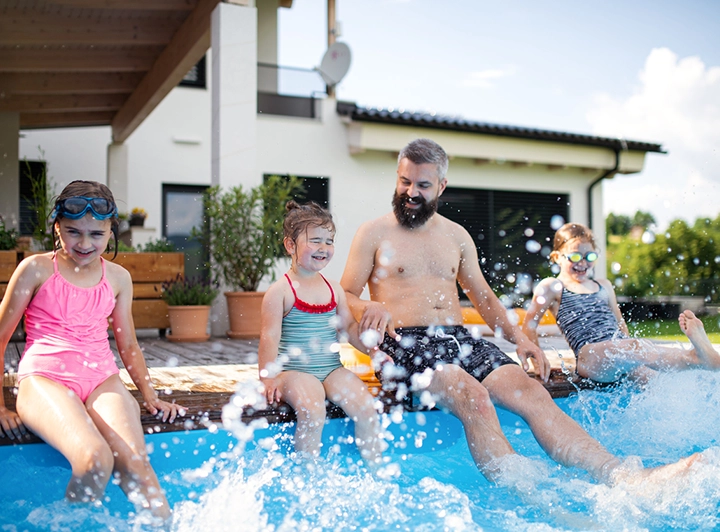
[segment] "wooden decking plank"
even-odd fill
[[[141,346],[146,357],[149,356],[160,362],[159,365],[166,366],[169,364],[173,365],[197,365],[197,361],[187,357],[178,352],[172,345],[167,345],[169,342],[165,345],[143,342]]]
[[[179,344],[170,342],[165,338],[151,337],[138,339],[147,363],[161,393],[170,392],[164,399],[181,404],[189,410],[187,416],[171,424],[161,422],[146,412],[142,404],[142,399],[127,378],[128,388],[141,404],[141,419],[145,431],[181,431],[205,427],[213,423],[221,423],[222,407],[229,402],[236,382],[257,378],[257,354],[258,340],[238,340],[226,338],[213,338],[207,342]],[[14,409],[15,402],[14,375],[24,346],[24,342],[11,342],[5,351],[6,376],[3,391],[7,406]],[[565,397],[589,385],[576,378],[571,381],[558,370],[554,368],[549,383],[542,383],[553,397]],[[247,421],[264,416],[269,422],[294,421],[294,414],[285,404],[257,412],[244,412],[243,419]],[[376,387],[370,390],[387,405],[397,404],[393,397],[387,397]],[[122,368],[114,339],[111,338],[111,347],[118,361],[118,365]],[[330,408],[329,417],[343,416],[341,410]],[[17,443],[6,437],[0,439],[0,446]],[[22,442],[39,441],[36,437],[32,436]]]
[[[19,346],[19,344],[15,342],[10,342],[6,347],[4,355],[4,371],[6,372],[11,369],[16,372],[18,366],[21,355],[24,350],[24,343]]]

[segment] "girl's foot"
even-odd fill
[[[702,365],[708,369],[720,369],[720,354],[715,350],[706,333],[705,334],[704,326],[701,320],[695,316],[693,312],[689,310],[685,310],[678,318],[679,324],[682,330],[686,335],[695,349],[695,352]]]

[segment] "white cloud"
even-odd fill
[[[605,184],[605,206],[607,212],[631,214],[640,209],[652,212],[662,227],[675,218],[681,217],[691,221],[700,216],[717,216],[720,207],[720,66],[707,67],[699,57],[680,58],[668,48],[658,48],[651,51],[638,77],[639,84],[633,93],[625,98],[602,94],[596,96],[587,117],[595,133],[599,135],[660,142],[669,153],[665,156],[648,154],[643,174],[627,177],[619,177]]]
[[[460,84],[462,87],[483,88],[490,88],[494,86],[494,81],[514,75],[515,71],[514,67],[507,67],[503,69],[488,69],[481,71],[469,73],[468,78],[462,80]]]

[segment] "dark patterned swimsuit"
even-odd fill
[[[439,364],[453,364],[460,367],[481,382],[494,370],[504,365],[517,364],[494,344],[483,339],[475,339],[464,326],[452,326],[434,327],[411,327],[395,329],[402,339],[398,342],[386,334],[379,348],[392,357],[397,367],[403,369],[404,375],[393,380],[403,382],[412,388],[412,375],[423,373],[428,368],[433,369]]]
[[[579,293],[573,292],[563,287],[561,299],[556,318],[558,325],[576,356],[581,349],[586,345],[614,339],[628,338],[620,329],[616,317],[609,305],[609,297],[605,289],[595,281],[599,288],[598,292],[590,293]]]

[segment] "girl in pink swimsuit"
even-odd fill
[[[95,182],[75,181],[67,186],[57,199],[53,214],[56,251],[27,257],[15,270],[0,308],[0,364],[9,340],[24,313],[27,335],[26,348],[18,369],[17,414],[6,409],[0,393],[0,427],[10,438],[21,436],[27,428],[63,454],[72,466],[72,475],[65,494],[71,502],[101,501],[106,486],[115,471],[119,476],[120,485],[142,511],[148,511],[154,519],[163,522],[170,518],[170,508],[147,457],[138,404],[121,381],[108,340],[108,318],[112,326],[121,359],[143,397],[145,408],[152,414],[172,422],[183,408],[160,400],[151,383],[143,355],[137,343],[131,314],[132,279],[125,269],[102,258],[110,238],[118,228],[117,209],[111,192],[106,186]]]

